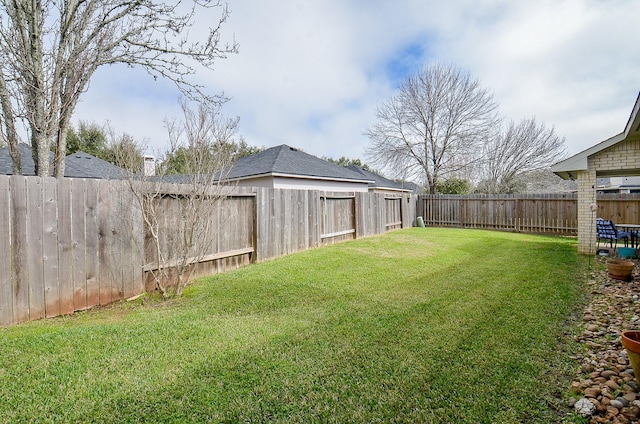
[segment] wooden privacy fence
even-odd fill
[[[419,196],[417,215],[422,216],[426,225],[449,227],[477,228],[536,233],[551,233],[567,235],[576,235],[578,226],[577,217],[577,194],[545,194],[543,195],[426,195]]]
[[[141,266],[143,260],[140,248],[143,236],[141,215],[135,213],[133,198],[123,182],[74,179],[64,179],[12,176],[0,176],[0,227],[2,234],[0,241],[0,324],[4,325],[45,317],[51,317],[105,304],[140,293],[143,289]]]
[[[550,233],[566,235],[576,235],[578,226],[577,217],[577,194],[504,195],[471,195],[467,196],[445,195],[424,195],[418,197],[417,216],[423,216],[426,225],[449,227],[479,228],[538,233]],[[597,194],[596,201],[598,205],[596,216],[611,220],[615,223],[640,224],[640,194]]]
[[[615,223],[640,224],[640,194],[597,194],[597,202],[598,208],[596,214],[600,218],[612,220]]]
[[[0,322],[1,326],[46,317],[53,317],[131,297],[144,292],[148,274],[157,264],[148,244],[141,213],[127,183],[119,181],[0,176]],[[343,240],[369,236],[412,225],[416,216],[416,202],[414,196],[373,193],[333,193],[316,191],[257,188],[234,188],[232,193],[221,202],[216,212],[206,217],[216,230],[207,243],[208,249],[201,263],[196,264],[195,275],[212,274],[244,265]],[[180,218],[175,196],[165,196],[157,200],[163,207],[161,249],[171,249],[176,239],[175,224]]]

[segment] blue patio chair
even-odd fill
[[[610,247],[617,247],[618,240],[624,240],[625,246],[628,246],[629,239],[631,238],[631,233],[623,231],[618,231],[614,223],[610,220],[605,220],[601,218],[596,218],[597,243],[598,247],[601,240],[609,243]]]

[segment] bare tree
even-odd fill
[[[29,133],[37,175],[44,176],[49,175],[49,152],[52,145],[56,146],[54,161],[55,177],[63,178],[67,130],[72,115],[82,93],[86,91],[94,72],[102,66],[122,63],[132,66],[142,66],[151,76],[169,78],[188,97],[202,96],[213,101],[221,99],[204,94],[201,87],[191,82],[190,77],[196,70],[196,66],[211,67],[215,60],[237,51],[237,43],[223,44],[220,38],[221,26],[227,19],[229,12],[227,6],[217,1],[195,0],[189,4],[177,0],[173,4],[148,0],[131,1],[121,0],[0,0],[0,116],[1,124],[0,138],[8,144],[13,161],[15,173],[20,173],[19,137],[16,127],[18,121],[25,122]],[[190,31],[197,15],[215,23],[200,39],[194,41]]]
[[[494,193],[514,193],[522,190],[518,188],[518,183],[522,180],[519,176],[532,171],[542,170],[561,159],[566,155],[564,140],[556,134],[554,128],[548,128],[542,123],[537,123],[535,118],[521,120],[518,124],[512,121],[501,131],[496,132],[494,136],[489,138],[484,148],[485,150],[480,172],[482,179],[479,190],[483,192]]]
[[[496,115],[497,106],[491,94],[466,72],[451,66],[436,64],[424,68],[420,72],[410,75],[401,85],[397,93],[379,107],[377,111],[377,122],[364,133],[372,140],[366,155],[375,165],[393,168],[397,173],[406,175],[426,181],[431,193],[435,193],[438,180],[448,176],[456,176],[477,159],[477,152],[481,150],[481,145],[497,122]]]
[[[229,193],[231,186],[224,183],[224,177],[230,166],[233,157],[238,119],[226,119],[220,113],[219,108],[202,103],[194,110],[183,102],[184,121],[167,121],[170,149],[161,155],[152,175],[138,173],[140,162],[132,143],[120,143],[124,148],[118,150],[120,157],[118,163],[129,171],[129,184],[142,214],[146,233],[145,252],[148,263],[145,269],[151,274],[156,288],[164,298],[181,295],[184,288],[189,282],[197,265],[210,251],[212,235],[218,230],[215,219],[220,203]],[[188,174],[167,176],[164,160],[178,150],[185,152],[184,159]]]

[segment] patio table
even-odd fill
[[[631,241],[630,239],[631,246],[637,249],[640,243],[640,224],[627,224],[621,223],[616,225],[616,227],[623,229],[631,234]]]

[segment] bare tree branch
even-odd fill
[[[201,103],[197,109],[191,109],[187,103],[182,102],[183,120],[179,121],[173,120],[166,123],[170,141],[170,148],[161,155],[159,163],[155,168],[155,175],[138,174],[141,164],[135,148],[120,149],[118,163],[129,171],[129,185],[142,214],[147,236],[145,249],[152,262],[149,268],[156,288],[164,297],[179,296],[192,277],[196,264],[210,252],[211,238],[214,232],[219,230],[212,223],[220,203],[229,193],[231,186],[224,183],[224,175],[230,167],[236,149],[235,138],[238,120],[224,118],[216,107]],[[178,151],[187,152],[182,156],[187,173],[169,178],[166,174],[167,168],[163,162]],[[167,223],[168,216],[175,218]]]
[[[7,138],[18,119],[25,120],[29,130],[37,174],[42,176],[49,175],[49,148],[56,145],[56,155],[54,161],[55,177],[64,176],[64,158],[66,150],[66,130],[79,99],[86,90],[95,71],[102,66],[119,63],[143,67],[151,76],[171,79],[186,97],[193,99],[202,98],[209,102],[218,103],[224,100],[223,96],[207,94],[203,87],[192,82],[191,78],[198,68],[212,68],[215,62],[238,50],[237,42],[221,43],[221,29],[230,14],[227,5],[217,1],[176,1],[170,3],[147,0],[32,0],[28,1],[0,0],[0,70],[5,88],[0,86],[0,100],[5,96],[12,100],[2,105],[1,118]],[[202,36],[192,30],[197,17],[216,23]]]
[[[509,122],[505,128],[486,141],[484,159],[481,163],[481,170],[480,174],[482,178],[481,191],[492,193],[510,193],[516,191],[514,184],[518,176],[524,173],[545,169],[565,156],[564,138],[559,137],[555,132],[555,128],[548,128],[542,123],[538,124],[535,118],[522,119],[519,123]]]
[[[460,69],[436,63],[407,78],[393,97],[378,107],[376,123],[364,133],[372,140],[366,157],[380,167],[390,167],[402,174],[418,177],[427,182],[431,193],[435,193],[438,180],[449,175],[454,175],[470,166],[476,159],[474,152],[478,152],[486,135],[497,123],[496,113],[497,106],[489,92],[481,87],[479,81]]]

